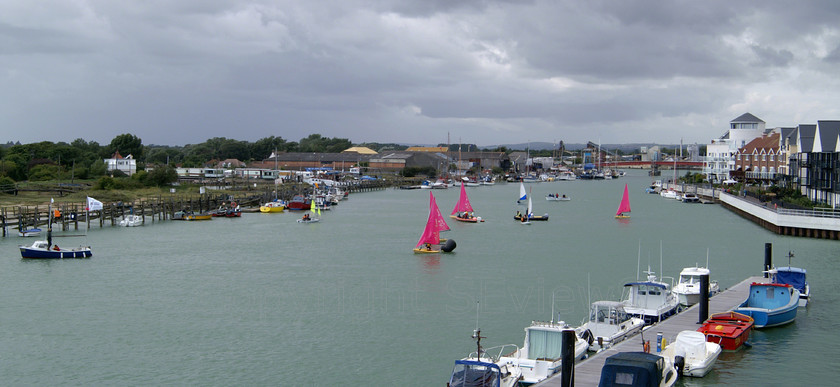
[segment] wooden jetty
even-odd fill
[[[601,370],[607,357],[620,352],[633,352],[642,351],[642,343],[649,340],[651,344],[651,353],[656,353],[656,335],[661,332],[668,343],[672,342],[680,331],[687,330],[695,330],[701,326],[698,322],[699,316],[699,303],[680,313],[652,326],[641,334],[627,339],[616,345],[593,355],[575,365],[574,376],[574,386],[597,386],[600,380]],[[749,277],[741,282],[710,298],[709,303],[709,315],[729,311],[735,308],[748,297],[750,284],[754,282],[766,282],[764,277]],[[536,385],[540,387],[561,386],[561,374],[559,373],[554,376]]]

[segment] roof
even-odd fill
[[[743,147],[738,150],[739,153],[744,154],[746,153],[749,154],[762,150],[766,151],[779,149],[780,141],[780,133],[775,133],[768,136],[764,136],[756,138],[752,140]]]
[[[445,152],[447,151],[447,147],[422,147],[416,146],[418,147],[410,147],[406,149],[406,151],[415,152]]]
[[[835,152],[837,148],[838,136],[840,136],[840,121],[818,121],[817,125],[818,129],[817,133],[819,133],[819,147],[814,146],[814,152]]]
[[[353,152],[361,154],[377,154],[377,152],[369,148],[365,147],[353,147],[346,149],[341,153],[348,152]]]
[[[764,121],[758,118],[750,113],[745,113],[729,122],[732,123],[764,123]]]
[[[816,124],[802,124],[797,127],[798,136],[796,141],[799,146],[799,151],[807,153],[811,151],[813,147],[815,133],[816,131]]]

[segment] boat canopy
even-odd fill
[[[624,285],[625,287],[630,286],[638,286],[643,285],[662,288],[662,289],[666,289],[667,287],[665,284],[653,282],[632,282]]]
[[[774,277],[774,282],[778,283],[787,284],[792,286],[801,292],[804,292],[807,284],[806,279],[806,270],[801,268],[791,267],[780,267],[782,268],[777,268]]]
[[[685,352],[685,357],[690,358],[701,359],[705,358],[706,348],[706,337],[702,332],[694,331],[690,331],[681,331],[677,336],[674,344],[680,349]],[[677,350],[678,355],[681,350]]]
[[[659,386],[662,376],[662,371],[664,368],[664,359],[657,355],[641,352],[622,352],[607,358],[602,369],[601,377],[599,385],[606,386],[618,385],[637,386],[648,386],[652,387]]]
[[[528,336],[528,359],[534,360],[539,359],[560,359],[562,348],[562,331],[558,330],[546,330],[535,327],[529,327],[526,329]]]
[[[449,386],[454,387],[499,387],[501,382],[501,370],[499,366],[493,363],[474,360],[457,360],[449,382]]]

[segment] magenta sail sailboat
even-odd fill
[[[629,218],[630,216],[625,214],[631,212],[631,209],[629,201],[629,193],[627,184],[626,183],[622,199],[619,206],[615,216],[617,218]]]
[[[424,230],[419,241],[413,250],[416,253],[431,253],[450,252],[455,249],[455,244],[454,240],[440,240],[440,232],[450,230],[436,203],[435,199],[432,193],[430,192],[429,216]]]
[[[477,217],[474,215],[474,211],[467,196],[464,183],[462,181],[460,195],[455,207],[451,213],[450,217],[461,222],[466,222],[475,223],[484,221],[481,217]]]

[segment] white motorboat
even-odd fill
[[[665,189],[661,191],[660,192],[660,196],[667,199],[677,199],[681,196],[675,190],[671,189]]]
[[[696,266],[684,268],[680,273],[678,282],[673,289],[673,293],[677,295],[680,305],[690,306],[699,302],[700,290],[700,275],[710,275],[710,269]],[[716,294],[720,291],[717,281],[709,281],[709,295],[710,297]]]
[[[649,270],[645,272],[648,276],[647,281],[639,282],[632,282],[624,285],[627,291],[622,301],[625,311],[632,316],[643,318],[647,325],[653,324],[661,321],[676,313],[679,305],[679,302],[675,294],[671,291],[672,286],[667,283],[658,280],[652,271]]]
[[[520,384],[532,384],[537,383],[561,371],[562,361],[562,331],[574,329],[562,321],[554,322],[532,321],[531,325],[525,328],[524,346],[509,356],[504,356],[503,359],[515,362],[521,370],[522,377]],[[574,357],[575,361],[582,359],[585,355],[589,344],[575,333]]]
[[[126,215],[120,220],[119,225],[125,227],[132,227],[139,226],[143,224],[143,220],[141,216],[137,215]]]
[[[517,352],[519,348],[514,345],[510,344],[484,349],[480,343],[480,330],[476,330],[472,337],[476,339],[477,351],[470,353],[467,357],[456,361],[447,386],[452,387],[482,387],[486,386],[501,387],[516,387],[521,379],[521,369],[517,366],[516,361],[503,355]]]
[[[632,317],[626,313],[623,306],[620,302],[612,301],[597,301],[591,304],[590,311],[589,320],[579,328],[579,333],[582,338],[587,341],[589,351],[599,351],[610,347],[640,332],[645,325],[644,319],[637,317]]]
[[[687,330],[679,332],[674,342],[668,345],[662,351],[660,355],[670,360],[679,367],[679,363],[675,360],[676,356],[682,356],[684,360],[684,364],[682,368],[682,375],[694,377],[703,377],[709,372],[716,361],[722,350],[721,346],[716,343],[706,341],[706,336],[701,332]]]
[[[564,194],[554,193],[550,193],[546,195],[546,200],[549,201],[569,201],[572,199],[571,198]]]
[[[700,201],[699,197],[696,194],[692,193],[683,193],[679,198],[679,200],[685,203],[699,203]]]

